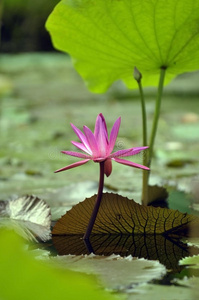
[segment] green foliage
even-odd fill
[[[143,85],[157,85],[160,68],[168,68],[166,80],[167,83],[178,74],[189,71],[193,71],[199,69],[199,0],[169,0],[165,1],[161,0],[117,0],[62,0],[55,8],[48,20],[46,25],[51,35],[55,47],[60,50],[67,52],[73,57],[76,69],[81,75],[87,83],[90,89],[95,92],[104,92],[115,80],[122,79],[130,89],[137,87],[137,83],[133,78],[133,70],[135,65],[143,75]]]
[[[81,274],[66,270],[51,267],[45,263],[34,259],[31,254],[24,250],[24,244],[18,236],[11,232],[0,230],[0,237],[1,244],[0,253],[0,263],[1,267],[0,278],[1,285],[0,298],[4,300],[21,300],[25,299],[28,300],[43,299],[41,300],[66,299],[74,300],[81,299],[91,299],[89,300],[98,299],[114,299],[114,297],[98,288],[94,277]]]

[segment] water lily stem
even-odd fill
[[[163,91],[164,81],[165,77],[166,69],[165,67],[162,67],[160,72],[160,76],[159,80],[158,89],[157,93],[155,110],[152,128],[149,145],[149,150],[145,155],[143,161],[146,166],[150,168],[151,163],[153,155],[153,153],[155,138],[157,131],[159,117],[160,113],[161,103]],[[150,172],[147,172],[143,170],[143,177],[142,196],[142,204],[146,206],[149,202],[149,194],[148,189]]]
[[[166,71],[166,67],[162,67],[160,71],[160,75],[158,88],[156,100],[156,104],[154,116],[152,128],[150,139],[149,148],[149,160],[147,166],[150,167],[153,154],[154,145],[156,133],[157,131],[158,123],[160,112],[161,103],[163,91],[164,82]]]
[[[83,238],[84,240],[88,240],[92,231],[95,221],[97,216],[101,201],[103,192],[104,180],[104,161],[99,163],[100,165],[100,173],[99,184],[97,197],[96,199],[94,208],[90,219],[88,225],[86,232]]]

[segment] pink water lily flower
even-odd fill
[[[149,170],[149,168],[145,166],[126,160],[120,157],[126,157],[134,155],[139,153],[143,150],[147,149],[149,147],[138,147],[127,149],[117,151],[112,153],[115,145],[116,139],[118,134],[121,121],[121,116],[117,119],[113,126],[109,138],[108,134],[107,127],[104,116],[100,113],[97,117],[95,126],[94,133],[86,126],[83,126],[83,132],[76,127],[75,125],[71,124],[71,126],[78,138],[79,138],[80,142],[71,141],[72,144],[84,152],[84,153],[69,151],[62,151],[63,154],[85,159],[72,164],[57,170],[54,172],[59,172],[71,169],[72,168],[80,166],[86,163],[91,160],[99,163],[104,161],[104,172],[108,178],[112,171],[112,161],[125,165],[133,167],[142,169]]]

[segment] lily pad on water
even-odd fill
[[[181,279],[176,279],[175,282],[178,286],[180,286],[181,293],[180,298],[181,299],[187,299],[196,300],[198,299],[199,289],[199,278],[194,276],[191,277],[191,272],[190,274],[190,278],[184,277],[184,278],[180,280]],[[186,294],[187,298],[184,298]],[[183,291],[183,295],[182,295],[182,291]],[[182,298],[181,298],[181,294],[182,296]],[[177,300],[177,297],[176,298]]]
[[[195,216],[184,214],[178,211],[165,208],[139,205],[133,201],[119,195],[110,193],[104,193],[97,217],[89,241],[84,241],[82,238],[86,230],[96,197],[95,195],[76,205],[61,218],[55,225],[52,232],[53,236],[53,243],[59,255],[77,254],[77,255],[93,253],[97,255],[105,255],[118,254],[124,257],[131,255],[135,257],[143,258],[151,260],[158,260],[168,268],[173,270],[173,272],[179,272],[182,268],[178,266],[178,262],[181,258],[199,253],[198,247],[191,247],[180,241],[180,237],[189,234],[193,234],[198,235],[197,230],[199,222],[199,218]]]
[[[128,294],[128,300],[143,300],[145,296],[146,298],[144,299],[151,300],[157,299],[166,300],[178,300],[176,299],[185,300],[197,300],[197,298],[198,294],[196,293],[191,289],[186,288],[182,286],[176,286],[160,285],[148,284],[140,287],[133,289],[135,290],[129,291],[132,292]]]
[[[92,232],[94,234],[108,234],[106,235],[115,234],[127,234],[125,235],[143,234],[148,235],[157,234],[172,235],[170,234],[183,235],[189,234],[198,235],[197,229],[199,225],[199,219],[197,216],[189,215],[186,213],[182,213],[178,211],[164,208],[140,205],[135,202],[117,194],[109,193],[104,193],[97,217]],[[53,235],[63,235],[76,234],[83,235],[86,231],[87,226],[93,209],[96,197],[95,195],[90,198],[88,198],[75,206],[60,219],[53,228]]]
[[[41,241],[45,241],[49,240],[51,236],[51,232],[50,228],[51,224],[51,216],[50,207],[42,200],[37,197],[33,196],[25,196],[21,197],[8,201],[0,201],[0,227],[12,228],[19,234],[25,238],[29,240],[36,241],[40,240]]]
[[[99,281],[102,286],[111,290],[124,291],[128,290],[131,287],[137,286],[141,284],[146,283],[153,279],[159,279],[163,277],[166,273],[166,268],[157,261],[150,261],[143,259],[137,259],[130,256],[123,258],[118,255],[112,255],[107,257],[95,255],[91,255],[85,256],[65,256],[53,258],[49,260],[62,268],[70,269],[74,271],[83,272],[89,274],[93,274],[98,275]]]
[[[199,267],[199,255],[198,255],[191,257],[187,257],[181,260],[180,260],[179,264],[182,265],[188,265],[192,267],[193,268],[194,268],[198,269]]]
[[[133,79],[132,73],[135,65],[143,75],[143,85],[157,85],[160,69],[167,69],[167,75],[166,82],[168,82],[178,74],[199,69],[199,29],[198,25],[199,19],[199,0],[175,0],[159,1],[155,0],[151,1],[139,0],[100,0],[96,1],[90,0],[62,0],[55,8],[49,17],[46,26],[51,35],[55,48],[68,53],[73,57],[75,67],[84,79],[92,91],[97,92],[103,92],[115,81],[119,79],[123,80],[129,88],[134,88],[138,85]]]

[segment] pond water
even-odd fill
[[[34,194],[45,199],[52,209],[53,221],[72,206],[97,191],[98,169],[96,164],[90,163],[66,173],[54,174],[55,170],[76,160],[60,154],[60,150],[73,150],[70,141],[74,139],[73,132],[70,127],[70,122],[81,128],[84,124],[92,129],[97,115],[101,112],[105,115],[109,129],[118,116],[123,117],[116,147],[120,149],[141,145],[142,141],[141,116],[141,109],[137,91],[128,91],[121,83],[117,83],[104,95],[93,94],[88,91],[66,55],[56,53],[50,54],[32,54],[2,55],[0,59],[1,144],[0,153],[0,200],[6,200],[14,195]],[[161,114],[155,148],[155,153],[150,180],[150,184],[159,184],[167,187],[169,194],[169,206],[182,212],[197,213],[199,200],[198,196],[199,168],[199,110],[198,101],[199,89],[198,85],[199,73],[180,76],[165,88]],[[189,294],[183,286],[192,286],[194,292],[197,287],[198,277],[198,268],[192,270],[183,265],[179,265],[179,260],[190,255],[198,254],[197,239],[191,245],[175,239],[168,239],[162,236],[138,236],[92,237],[89,245],[86,245],[80,237],[58,237],[54,236],[52,241],[58,254],[63,255],[69,254],[74,255],[88,254],[93,251],[96,255],[104,255],[119,254],[124,257],[131,255],[136,257],[160,262],[169,271],[164,275],[151,278],[162,284],[165,279],[168,284],[173,284],[167,292],[167,299],[194,299],[194,294]],[[106,189],[117,192],[140,202],[142,170],[134,170],[114,163],[111,176],[105,180]],[[154,108],[154,88],[147,88],[146,93],[147,97],[147,111],[150,129]],[[149,299],[157,292],[157,284],[148,291],[149,286],[144,287]],[[194,275],[197,283],[187,280],[185,283],[184,275],[191,279]],[[141,156],[137,156],[136,162],[141,163]],[[140,290],[136,297],[131,299],[140,299]],[[176,291],[172,290],[175,285]]]

